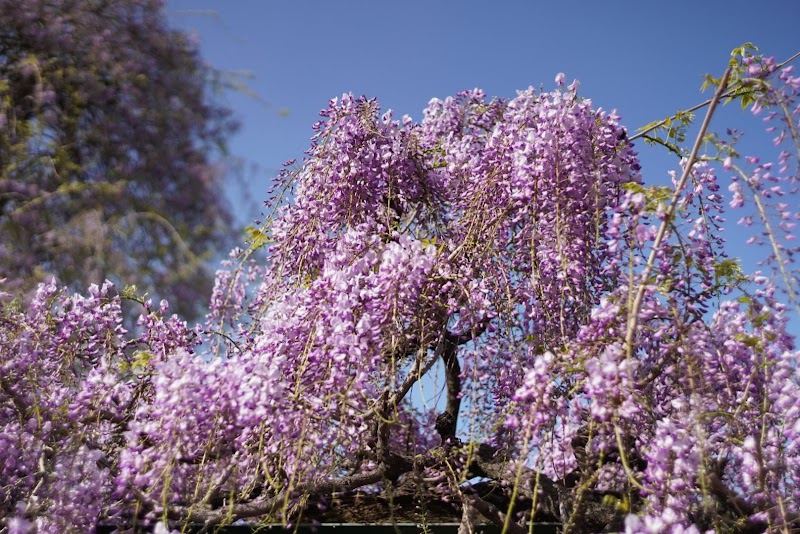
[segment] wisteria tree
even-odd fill
[[[38,284],[53,277],[75,289],[110,278],[170,297],[177,310],[190,317],[202,314],[213,284],[213,273],[206,268],[206,260],[228,241],[233,226],[222,192],[222,174],[212,161],[233,126],[225,109],[209,103],[208,84],[211,73],[186,35],[168,28],[161,0],[1,0],[0,5],[0,233],[0,277],[8,278],[6,291],[30,296]]]
[[[707,80],[716,89],[693,145],[681,147],[683,113],[631,135],[612,114],[596,108],[559,74],[552,92],[522,91],[510,100],[490,99],[477,90],[430,102],[421,123],[380,112],[377,101],[344,94],[323,111],[304,162],[288,164],[269,196],[267,219],[252,229],[249,250],[235,250],[219,272],[207,321],[193,328],[168,311],[168,304],[143,301],[139,333],[129,336],[120,325],[120,301],[137,296],[94,285],[86,298],[44,283],[28,310],[1,308],[0,323],[0,525],[10,533],[90,530],[101,522],[126,530],[156,524],[161,531],[196,523],[211,528],[240,520],[294,524],[339,518],[355,497],[385,504],[385,522],[407,517],[424,524],[449,510],[469,533],[480,520],[502,525],[506,532],[528,532],[533,521],[558,521],[566,532],[787,532],[800,529],[800,367],[789,323],[797,281],[791,232],[797,220],[800,80],[790,67],[742,47],[723,76]],[[765,118],[777,149],[774,161],[739,155],[732,140],[710,135],[708,127],[718,103],[737,100]],[[724,251],[725,214],[764,228],[765,270],[748,276]],[[634,149],[635,137],[662,143],[680,154],[671,187],[647,186]],[[418,391],[423,383],[440,390],[439,404],[427,404]],[[254,261],[253,250],[268,249],[267,261]]]

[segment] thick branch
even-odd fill
[[[752,515],[755,511],[754,507],[748,503],[741,497],[737,495],[727,487],[717,474],[712,472],[707,478],[711,492],[727,507],[737,512],[740,516],[745,517]]]
[[[28,413],[31,409],[22,397],[16,393],[10,384],[0,375],[0,389],[6,393],[11,400],[19,415],[19,419],[21,422],[26,421],[29,417]]]
[[[425,362],[424,355],[417,357],[416,362],[412,370],[406,377],[401,386],[394,391],[389,398],[388,404],[391,406],[397,406],[411,389],[414,384],[431,369],[440,356],[442,350],[444,350],[444,338],[441,337],[435,351],[434,355]],[[429,338],[433,336],[429,336],[420,343],[421,350],[434,340]],[[382,403],[378,402],[375,409]]]
[[[515,534],[527,534],[528,530],[522,527],[510,519],[507,520],[499,510],[493,505],[474,495],[462,495],[462,506],[467,507],[472,507],[487,519],[497,526],[504,527],[504,532]]]
[[[444,334],[444,346],[441,354],[444,365],[447,390],[447,402],[445,411],[447,415],[446,424],[438,425],[437,429],[444,439],[451,436],[455,436],[460,408],[462,387],[460,375],[461,369],[457,354],[458,347],[467,343],[482,335],[488,324],[484,322],[471,330],[461,334],[455,334],[446,330]]]
[[[460,397],[461,391],[461,381],[460,376],[461,370],[457,355],[457,346],[448,340],[442,352],[442,359],[444,364],[447,390],[447,402],[445,411],[448,416],[448,424],[443,427],[439,432],[444,436],[455,436],[457,428],[457,422],[461,401]]]
[[[272,514],[291,494],[302,495],[327,494],[337,491],[342,492],[351,490],[366,485],[376,483],[384,479],[387,473],[387,466],[383,466],[371,472],[356,474],[339,478],[302,484],[283,490],[274,497],[259,501],[235,504],[229,507],[213,510],[182,506],[171,506],[167,509],[167,513],[170,518],[187,522],[203,523],[207,525],[216,524],[222,524],[239,519]]]
[[[707,475],[708,486],[712,494],[717,497],[725,509],[732,510],[738,514],[740,518],[745,519],[745,524],[741,527],[740,532],[757,531],[764,531],[768,525],[764,522],[751,517],[759,512],[765,512],[769,510],[782,510],[776,503],[770,501],[762,503],[757,506],[752,504],[732,490],[723,482],[717,473],[712,472]],[[787,524],[795,526],[800,523],[800,513],[793,511],[785,511],[783,519]]]

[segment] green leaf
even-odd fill
[[[150,363],[154,357],[152,353],[146,350],[139,350],[133,353],[133,357],[131,363],[131,369],[135,372],[140,372],[149,367]]]
[[[628,191],[635,193],[645,193],[645,188],[641,184],[632,182],[627,182],[629,183],[622,184],[621,187],[623,190]]]
[[[754,347],[758,346],[759,342],[758,338],[754,336],[742,333],[734,335],[735,340],[740,342],[749,347]]]
[[[605,494],[602,499],[602,503],[606,506],[613,508],[621,512],[628,512],[630,509],[630,504],[626,496],[624,495],[620,498],[610,494]]]
[[[271,238],[262,230],[251,225],[250,225],[245,228],[245,239],[253,248],[258,249],[271,242]]]
[[[651,130],[660,126],[664,124],[666,124],[665,120],[657,120],[649,123],[637,129],[637,131],[646,131]]]
[[[712,86],[715,87],[719,86],[720,80],[714,77],[707,73],[704,78],[705,78],[701,86],[701,92],[705,91],[708,88]]]
[[[766,312],[761,314],[754,316],[751,320],[752,325],[757,328],[763,326],[764,324],[770,316],[770,312]]]

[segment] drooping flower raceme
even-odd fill
[[[123,526],[158,524],[160,529],[191,523],[223,523],[239,519],[294,522],[325,509],[336,494],[359,490],[391,496],[409,486],[425,499],[473,506],[497,522],[490,496],[517,501],[509,520],[559,520],[569,532],[589,528],[598,517],[611,517],[595,529],[637,532],[724,530],[734,527],[794,528],[800,507],[800,418],[798,356],[787,309],[769,278],[747,277],[725,254],[719,231],[726,202],[710,161],[680,162],[671,188],[645,187],[632,144],[615,113],[596,109],[559,75],[555,92],[522,91],[510,100],[489,99],[478,89],[430,102],[420,123],[380,111],[377,101],[344,94],[323,111],[305,161],[287,166],[273,190],[274,215],[252,232],[253,245],[269,252],[260,264],[250,250],[234,250],[219,271],[207,323],[194,328],[168,313],[168,304],[144,303],[136,334],[121,330],[121,301],[111,286],[93,287],[84,299],[46,284],[27,312],[0,308],[0,476],[2,525],[15,532],[90,529],[100,520]],[[676,193],[680,172],[691,185]]]

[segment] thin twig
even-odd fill
[[[725,71],[718,88],[710,103],[705,117],[680,179],[677,184],[671,201],[664,216],[653,243],[649,257],[641,276],[641,282],[638,287],[633,302],[630,307],[625,343],[627,357],[631,358],[633,354],[633,340],[638,324],[638,319],[647,287],[647,282],[655,266],[656,258],[682,194],[697,158],[701,146],[715,109],[719,101],[725,93],[732,68],[730,67]]]
[[[716,100],[717,101],[722,98],[733,96],[740,87],[737,86],[729,91],[723,92],[718,98],[715,93],[715,96],[705,101],[685,110],[682,110],[678,113],[691,113],[710,105]],[[649,133],[665,125],[674,115],[673,115],[638,133],[628,138],[632,141],[645,136]],[[787,64],[800,57],[800,51],[775,67],[777,71]]]

